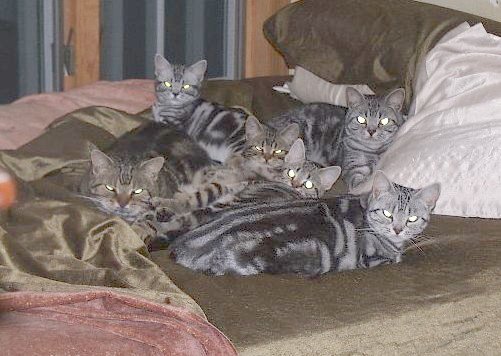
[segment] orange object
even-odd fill
[[[5,209],[11,206],[14,202],[16,198],[16,187],[15,180],[11,176],[11,175],[4,171],[0,169],[0,209]]]

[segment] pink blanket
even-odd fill
[[[57,93],[40,94],[24,97],[8,105],[0,106],[0,149],[16,149],[36,137],[52,122],[59,117],[78,109],[89,106],[104,106],[134,114],[142,111],[151,106],[154,100],[154,85],[152,80],[138,80],[134,79],[117,82],[100,81],[89,85],[73,89],[65,92]]]
[[[0,294],[0,347],[2,355],[164,355],[236,355],[235,349],[225,336],[202,318],[183,309],[105,291],[76,293],[51,293],[17,292]]]

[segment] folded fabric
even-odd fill
[[[287,82],[281,87],[274,87],[275,90],[281,92],[290,94],[294,98],[299,100],[304,103],[321,102],[343,106],[347,106],[346,99],[346,87],[353,87],[365,94],[375,94],[367,85],[361,84],[355,84],[351,85],[345,84],[334,84],[323,79],[303,68],[299,66],[296,66],[294,76],[291,82]]]
[[[3,355],[168,355],[236,355],[236,350],[227,338],[218,330],[201,317],[184,309],[155,303],[141,299],[103,291],[79,293],[51,293],[17,292],[0,294],[0,341]]]
[[[501,65],[501,38],[486,32],[481,23],[471,27],[464,24],[432,49],[426,57],[423,72],[425,76],[413,101],[415,112],[401,128],[394,142],[383,155],[376,168],[384,171],[390,179],[406,186],[421,187],[434,182],[441,182],[442,191],[435,210],[436,214],[491,218],[501,218],[501,174]],[[357,192],[370,190],[370,179],[358,188]]]

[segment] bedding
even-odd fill
[[[499,172],[501,165],[501,75],[501,37],[487,33],[481,23],[471,27],[466,24],[461,26],[433,48],[424,60],[423,70],[418,77],[420,84],[414,99],[414,113],[399,131],[395,140],[378,162],[376,169],[382,169],[393,181],[406,186],[421,187],[433,181],[441,183],[441,195],[435,209],[436,214],[488,218],[501,218],[501,180]],[[357,192],[370,190],[371,183],[370,178]]]
[[[141,117],[102,107],[91,107],[78,110],[58,120],[39,137],[15,151],[0,152],[0,165],[16,173],[19,178],[20,202],[10,213],[4,212],[0,218],[2,233],[0,252],[0,287],[7,291],[50,292],[88,292],[105,290],[162,303],[168,298],[170,306],[181,306],[200,314],[202,308],[210,321],[232,341],[240,354],[290,355],[310,353],[327,354],[349,350],[360,353],[433,353],[438,349],[444,354],[485,352],[493,354],[500,348],[499,301],[501,263],[498,257],[501,252],[499,221],[435,216],[425,233],[431,240],[417,249],[409,250],[401,264],[364,271],[327,275],[313,280],[291,276],[211,277],[195,273],[173,263],[164,251],[148,252],[138,231],[133,231],[123,221],[105,216],[69,193],[86,161],[86,147],[91,141],[103,150],[119,135],[137,126]],[[284,76],[223,83],[224,88],[216,85],[206,92],[207,97],[226,98],[227,105],[246,105],[266,121],[277,113],[299,105],[299,101],[272,91],[272,86],[284,82]],[[225,91],[239,87],[238,97]],[[341,182],[334,190],[340,193],[344,189]]]
[[[20,292],[0,294],[0,331],[0,341],[3,355],[66,355],[70,354],[87,355],[200,355],[236,355],[235,349],[220,332],[201,317],[181,309],[107,291],[93,291],[82,293],[46,293]]]
[[[408,108],[412,97],[417,65],[444,34],[461,23],[466,21],[472,24],[482,22],[490,33],[501,35],[501,23],[453,10],[409,0],[305,0],[293,3],[281,9],[266,21],[263,27],[264,33],[268,40],[284,57],[289,67],[299,66],[334,84],[366,84],[374,91],[379,94],[398,87],[404,87],[407,93],[406,106]]]

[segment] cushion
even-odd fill
[[[360,92],[364,94],[375,94],[367,85],[359,84],[333,84],[319,77],[313,73],[299,66],[296,66],[294,76],[292,81],[288,83],[288,87],[292,96],[304,103],[321,102],[337,105],[347,106],[346,97],[346,87],[350,86],[355,88]]]
[[[389,149],[383,154],[377,167],[385,172],[389,178],[405,186],[421,187],[436,181],[441,183],[442,191],[435,210],[438,214],[470,217],[501,218],[501,179],[499,174],[501,167],[501,68],[501,38],[487,33],[481,23],[472,27],[467,26],[439,43],[428,55],[424,63],[424,77],[415,98],[414,108],[416,112],[401,128]],[[370,180],[357,190],[370,190]]]
[[[496,34],[501,34],[501,24],[487,19],[453,10],[408,0],[304,0],[286,6],[266,21],[264,25],[264,33],[268,39],[283,56],[290,67],[300,66],[333,83],[365,83],[378,94],[397,87],[404,87],[407,93],[406,108],[410,103],[417,64],[445,33],[466,20],[472,24],[482,21],[489,31]]]

